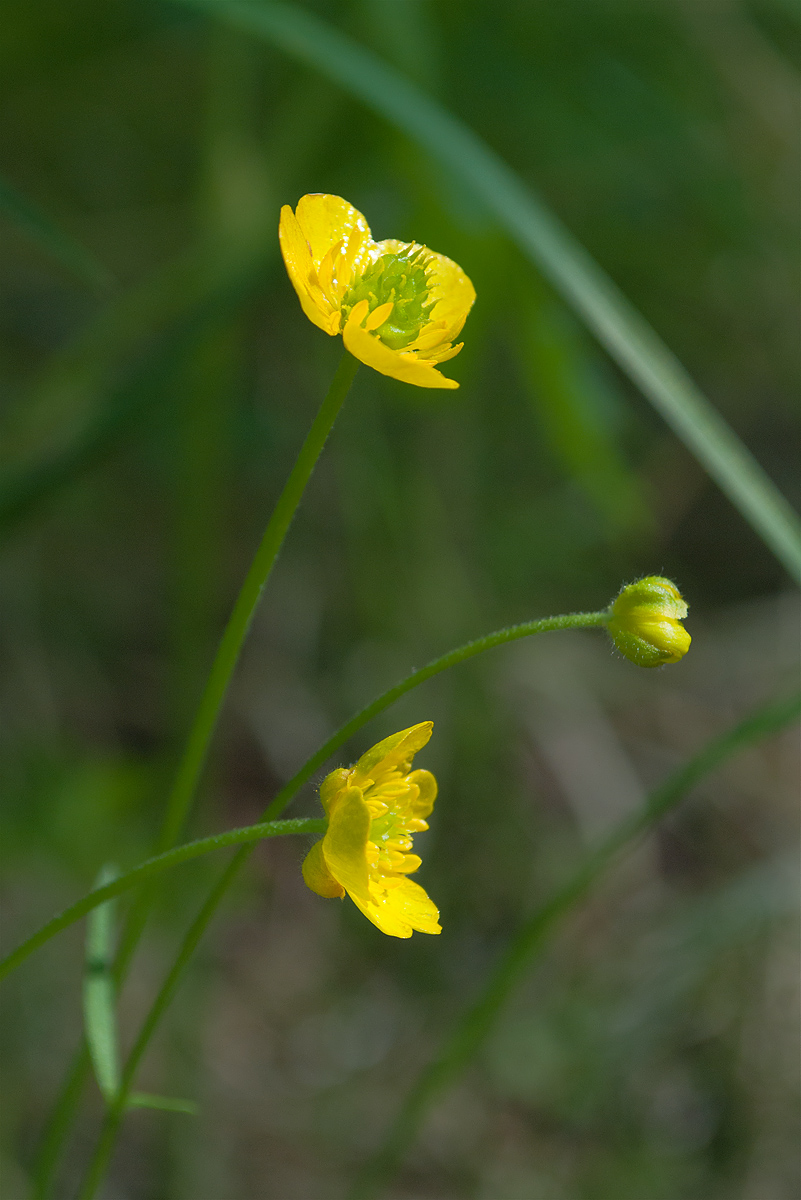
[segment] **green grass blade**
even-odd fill
[[[136,1092],[129,1095],[126,1102],[126,1108],[145,1108],[171,1112],[183,1113],[189,1115],[199,1115],[199,1105],[192,1101],[155,1095],[147,1093]]]
[[[478,136],[403,76],[371,52],[306,11],[279,3],[248,4],[230,0],[181,0],[267,40],[314,69],[322,72],[413,139],[478,196],[514,241],[576,311],[613,358],[668,423],[796,580],[801,581],[801,521],[741,441],[695,384],[676,357],[615,284],[548,208]]]
[[[36,1155],[33,1173],[30,1200],[47,1200],[51,1194],[58,1166],[58,1159],[80,1102],[83,1089],[91,1067],[91,1062],[84,1037],[75,1053],[57,1098],[47,1120]]]
[[[107,1103],[112,1103],[118,1091],[120,1078],[115,997],[116,992],[113,974],[115,930],[114,925],[114,900],[109,900],[95,908],[88,916],[87,923],[85,966],[83,989],[83,1010],[85,1035],[98,1085]],[[119,874],[114,867],[105,866],[99,873],[95,886],[101,888],[113,882]]]
[[[561,303],[550,298],[523,297],[520,307],[522,326],[516,345],[530,389],[533,407],[552,453],[568,476],[580,486],[609,529],[640,533],[654,526],[645,492],[635,472],[628,467],[618,448],[618,440],[603,410],[609,406],[610,394],[596,368],[602,365],[591,360],[585,332]]]
[[[68,269],[73,276],[97,292],[104,293],[114,287],[115,282],[110,272],[89,250],[58,225],[32,202],[20,193],[5,179],[0,176],[0,212],[25,232],[38,246]]]
[[[157,403],[172,372],[208,334],[208,330],[237,307],[252,293],[260,277],[255,267],[248,267],[221,277],[203,293],[186,298],[183,313],[167,313],[167,303],[157,316],[170,320],[166,328],[158,330],[154,319],[148,353],[121,382],[110,382],[105,372],[119,366],[112,353],[92,353],[90,346],[79,343],[75,350],[75,361],[66,361],[31,398],[30,412],[25,418],[32,428],[22,430],[0,429],[5,463],[0,470],[0,540],[9,536],[19,523],[57,491],[107,455],[148,408]],[[149,332],[141,323],[132,321],[131,336]],[[132,349],[120,333],[121,350]],[[99,333],[104,323],[98,322],[94,332]]]

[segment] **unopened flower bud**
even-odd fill
[[[607,628],[616,646],[626,658],[641,667],[655,667],[679,661],[688,650],[692,638],[680,622],[687,615],[688,607],[675,585],[668,579],[657,576],[648,576],[624,587],[610,607]]]

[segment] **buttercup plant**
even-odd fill
[[[403,904],[386,894],[400,887],[420,865],[419,857],[411,854],[411,835],[428,827],[425,818],[430,815],[437,793],[436,781],[430,771],[410,769],[414,754],[429,741],[433,722],[422,722],[384,740],[362,755],[353,768],[337,768],[325,778],[319,792],[326,820],[306,819],[276,820],[320,767],[369,722],[411,690],[439,674],[493,648],[527,637],[562,630],[607,628],[614,638],[619,637],[620,608],[656,578],[676,610],[686,605],[673,583],[661,577],[649,577],[629,586],[605,610],[561,614],[503,628],[451,650],[418,669],[363,708],[324,743],[268,805],[259,824],[231,830],[159,854],[78,901],[40,929],[0,962],[0,980],[52,937],[98,905],[149,877],[190,859],[230,845],[243,843],[223,879],[215,903],[207,905],[186,938],[194,946],[227,887],[250,851],[250,844],[268,837],[323,832],[323,838],[313,846],[303,865],[304,880],[312,890],[326,897],[350,896],[377,927],[396,936],[409,936],[413,927],[431,933],[439,914],[421,887],[405,893],[421,903],[425,896],[425,929],[403,917]],[[384,927],[401,920],[410,926],[408,934]],[[680,627],[672,636],[688,647],[689,635]],[[646,625],[654,619],[650,613],[643,619]],[[644,660],[639,666],[661,665]],[[367,897],[364,890],[366,862]]]
[[[361,361],[382,373],[423,388],[454,388],[459,385],[436,369],[463,348],[456,340],[476,297],[471,281],[456,263],[417,243],[375,242],[364,217],[343,198],[315,193],[282,210],[278,234],[287,269],[306,316],[331,336],[343,335],[345,352],[269,522],[220,643],[167,805],[156,856],[84,897],[37,932],[0,964],[2,976],[55,934],[122,891],[196,856],[236,843],[240,847],[194,921],[121,1070],[117,1090],[109,1097],[103,1130],[79,1199],[91,1200],[102,1179],[125,1111],[130,1107],[136,1070],[182,973],[213,914],[256,841],[267,837],[320,832],[301,868],[308,887],[325,898],[348,896],[383,934],[408,939],[414,931],[440,934],[439,910],[421,886],[409,878],[422,864],[413,850],[413,835],[426,829],[438,790],[432,773],[412,767],[415,754],[430,740],[432,722],[421,722],[384,739],[361,756],[353,767],[331,770],[319,790],[326,820],[276,820],[307,780],[360,728],[416,685],[490,648],[528,636],[562,629],[607,628],[615,644],[633,663],[649,667],[677,661],[689,647],[689,636],[680,624],[688,608],[672,582],[653,575],[626,587],[607,609],[542,618],[497,631],[443,654],[377,698],[333,735],[269,804],[259,824],[175,847],[188,815],[222,703],[257,604],[312,472]],[[152,901],[144,891],[134,903],[113,971],[116,981],[122,981]],[[90,1064],[84,1054],[65,1093],[67,1104]]]

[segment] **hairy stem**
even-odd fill
[[[0,980],[9,974],[29,956],[54,936],[102,904],[165,870],[224,847],[254,842],[271,837],[325,832],[326,820],[313,818],[300,818],[290,820],[266,822],[230,830],[182,845],[147,860],[107,884],[94,889],[54,917],[10,954],[0,961]]]

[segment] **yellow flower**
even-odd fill
[[[455,356],[463,346],[451,344],[461,330],[475,298],[474,286],[457,264],[417,243],[404,243],[394,239],[375,242],[365,218],[343,198],[327,194],[308,194],[301,198],[294,213],[288,204],[281,209],[279,241],[287,270],[307,318],[331,336],[342,333],[345,346],[353,356],[379,372],[425,388],[457,388],[459,383],[442,375],[435,366]]]
[[[675,585],[668,579],[657,576],[649,576],[624,587],[611,606],[607,628],[616,646],[629,660],[642,667],[654,667],[679,661],[689,649],[691,637],[679,621],[687,615],[688,607]]]
[[[324,838],[313,846],[302,865],[305,882],[315,892],[326,897],[344,897],[346,891],[360,910],[385,934],[408,939],[414,930],[434,934],[441,932],[438,909],[421,887],[407,877],[421,865],[421,859],[411,852],[413,833],[429,828],[424,818],[431,813],[437,792],[435,777],[427,770],[410,771],[414,754],[429,741],[434,723],[425,722],[390,736],[365,753],[351,769],[337,769],[325,778],[319,792],[329,823]]]

